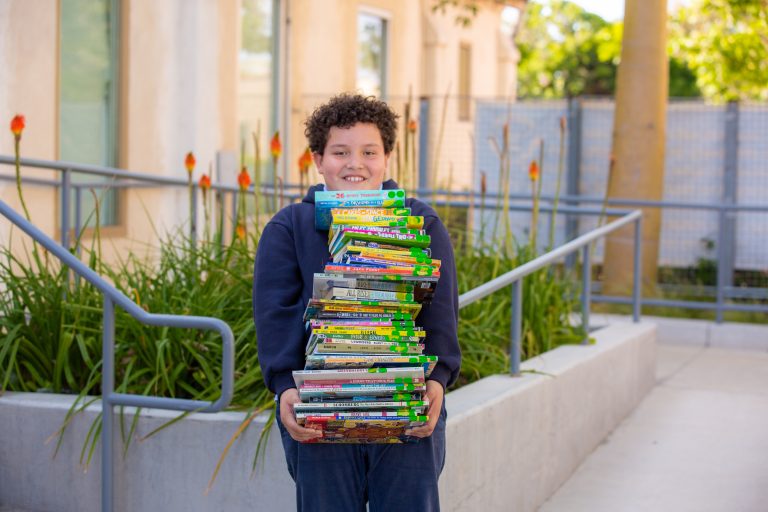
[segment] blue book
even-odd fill
[[[371,207],[392,208],[405,207],[405,192],[401,189],[393,190],[357,190],[335,191],[315,191],[315,225],[317,230],[328,230],[332,221],[331,209],[335,208],[356,207]]]

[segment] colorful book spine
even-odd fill
[[[391,208],[362,207],[358,208],[335,208],[331,209],[331,213],[332,217],[337,214],[375,215],[407,216],[411,216],[411,210],[409,207]]]
[[[425,345],[417,343],[398,343],[367,341],[361,340],[354,342],[329,338],[320,343],[316,344],[312,353],[317,354],[346,353],[388,353],[407,354],[422,354]]]
[[[414,302],[414,295],[411,293],[382,291],[374,290],[369,290],[350,288],[344,288],[334,287],[331,292],[333,298],[343,299],[366,300],[406,301],[410,302]]]
[[[353,326],[376,327],[395,327],[403,329],[412,329],[416,327],[412,320],[397,321],[384,318],[370,318],[366,319],[331,319],[327,320],[317,319],[310,320],[310,327],[314,329],[319,327],[335,325],[340,326]]]
[[[343,212],[343,210],[335,209],[332,214],[332,224],[337,225],[379,226],[382,227],[398,227],[416,229],[422,229],[424,225],[424,220],[423,216],[407,216],[387,215],[365,214]]]
[[[424,330],[416,328],[412,329],[399,329],[396,327],[368,327],[346,326],[324,326],[313,330],[314,333],[330,335],[337,334],[364,335],[378,335],[401,336],[416,336],[423,337],[427,335]]]
[[[315,227],[319,230],[327,230],[331,222],[331,212],[333,208],[356,207],[405,208],[405,194],[403,190],[362,190],[360,191],[321,191],[315,192]]]
[[[373,248],[389,250],[395,250],[399,251],[404,250],[408,250],[413,254],[422,254],[427,257],[431,257],[431,249],[428,247],[418,248],[420,247],[407,247],[383,243],[371,242],[360,240],[351,240],[348,242],[348,246]]]
[[[428,265],[418,265],[411,267],[390,267],[380,268],[349,265],[339,263],[339,264],[327,264],[324,269],[326,273],[332,273],[336,272],[341,273],[366,274],[394,274],[420,276],[434,276],[439,277],[439,271]]]
[[[317,403],[299,403],[295,404],[294,409],[298,412],[321,411],[327,411],[349,409],[357,410],[366,409],[393,409],[416,408],[422,408],[429,405],[429,399],[422,400],[394,401],[372,401],[368,402],[356,401],[346,401]]]
[[[415,255],[409,251],[392,250],[363,247],[347,246],[338,254],[334,258],[334,262],[342,261],[342,258],[346,255],[356,255],[364,257],[387,261],[393,261],[413,264],[430,265],[439,269],[441,265],[441,260],[428,258],[422,254]]]

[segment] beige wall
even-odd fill
[[[0,5],[0,155],[14,155],[14,140],[10,130],[10,122],[14,115],[21,114],[26,118],[26,128],[22,135],[21,152],[23,157],[47,159],[55,159],[57,152],[57,48],[58,12],[50,0],[3,0]],[[48,232],[52,232],[57,213],[57,201],[54,193],[50,189],[28,186],[24,188],[24,196],[34,223]],[[0,181],[0,198],[21,213],[14,182]],[[23,168],[22,175],[42,178],[54,178],[53,173]],[[10,225],[4,219],[0,219],[0,240],[7,243]],[[0,166],[3,175],[13,175],[15,169],[11,166]]]
[[[430,158],[437,173],[435,184],[448,184],[449,168],[453,167],[452,185],[456,189],[471,186],[473,180],[471,139],[474,119],[459,122],[455,98],[449,99],[444,110],[442,98],[446,93],[454,97],[457,93],[458,73],[458,51],[461,43],[468,43],[472,46],[471,95],[479,97],[508,97],[515,92],[517,54],[511,42],[502,36],[500,30],[503,5],[489,1],[480,1],[480,11],[469,27],[460,26],[454,21],[459,11],[449,7],[445,13],[431,11],[434,2],[428,0],[290,0],[291,23],[289,39],[290,103],[288,166],[292,182],[298,180],[294,162],[304,148],[303,121],[314,107],[336,93],[355,90],[356,79],[357,31],[357,13],[368,8],[386,17],[389,23],[387,86],[388,96],[395,109],[402,112],[409,91],[416,101],[422,94],[433,98],[429,120],[431,148]],[[439,155],[435,151],[442,130]],[[446,123],[440,123],[444,114]]]
[[[120,168],[185,179],[184,155],[194,150],[198,163],[195,180],[215,161],[217,151],[239,152],[238,99],[239,0],[125,0],[121,1],[122,34],[119,124]],[[288,0],[282,3],[291,21],[286,33],[285,23],[280,29],[287,40],[287,51],[280,64],[285,66],[287,81],[279,93],[288,92],[288,117],[279,116],[285,144],[284,164],[290,173],[290,181],[297,182],[296,161],[304,146],[303,121],[315,106],[335,93],[356,89],[357,13],[366,8],[386,17],[389,23],[387,93],[395,108],[401,112],[407,95],[433,97],[429,122],[430,147],[436,147],[443,110],[441,96],[457,92],[459,46],[463,41],[472,45],[472,96],[507,96],[515,83],[516,52],[499,33],[502,5],[492,0],[480,0],[480,12],[468,28],[457,25],[452,7],[444,13],[432,12],[433,0]],[[58,10],[50,8],[54,0],[1,0],[0,5],[0,109],[0,154],[11,154],[13,147],[7,124],[16,112],[26,114],[28,127],[23,136],[23,154],[28,157],[57,160],[58,120]],[[122,226],[110,234],[104,248],[107,255],[131,249],[140,252],[149,240],[156,240],[153,230],[163,231],[188,220],[186,190],[129,191],[122,195]],[[447,180],[449,167],[453,167],[453,188],[468,186],[472,181],[472,121],[458,121],[455,101],[447,102],[440,155],[430,154],[439,184]],[[28,201],[34,205],[34,222],[50,233],[55,233],[58,203],[55,192],[27,187]],[[15,186],[0,182],[0,197],[15,205]],[[0,237],[7,240],[7,224],[0,223]],[[25,169],[25,174],[45,174]],[[313,169],[313,181],[320,179]]]
[[[123,0],[121,9],[122,23],[119,124],[120,168],[185,179],[184,156],[194,150],[198,163],[195,179],[214,161],[218,150],[236,151],[237,145],[237,98],[238,0]],[[27,123],[22,142],[23,157],[58,160],[58,11],[53,0],[3,0],[0,4],[0,104],[0,154],[13,155],[13,139],[8,129],[9,120],[17,113],[25,114]],[[186,190],[174,192],[163,191],[133,191],[122,194],[121,226],[111,232],[103,246],[107,256],[130,248],[138,252],[154,237],[153,229],[162,231],[187,220]],[[58,199],[54,191],[27,186],[24,193],[35,223],[48,233],[57,236]],[[0,182],[0,198],[18,208],[13,182]],[[54,173],[23,169],[25,175],[56,177]],[[0,239],[7,240],[8,223],[0,222]],[[10,174],[14,168],[8,167],[2,170]]]
[[[187,176],[183,163],[187,151],[194,151],[197,161],[194,180],[208,170],[209,162],[215,162],[217,150],[233,151],[237,148],[236,119],[237,0],[129,0],[123,17],[124,38],[122,90],[123,107],[120,122],[124,152],[121,158],[121,166],[136,171],[183,179]],[[158,189],[153,191],[133,191],[125,194],[125,238],[118,237],[104,249],[114,251],[141,250],[149,239],[154,239],[153,230],[165,231],[188,221],[187,191],[183,189]]]

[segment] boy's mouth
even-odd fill
[[[366,180],[365,179],[365,178],[361,176],[345,176],[343,179],[348,182],[353,183],[358,183]]]

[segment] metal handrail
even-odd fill
[[[97,288],[103,294],[102,384],[102,511],[111,511],[113,506],[113,448],[114,442],[113,407],[117,405],[201,412],[218,412],[227,406],[232,399],[234,376],[234,338],[231,328],[222,320],[209,317],[157,314],[148,313],[121,292],[35,226],[0,200],[0,213],[71,269]],[[220,397],[212,402],[196,400],[137,395],[114,392],[114,356],[115,314],[114,309],[116,304],[138,321],[147,325],[201,329],[217,331],[222,339],[222,380]]]
[[[575,215],[610,215],[623,210],[605,209],[606,206],[690,209],[716,212],[718,216],[717,271],[716,301],[711,303],[660,299],[653,299],[653,305],[715,311],[717,323],[722,323],[726,311],[768,311],[768,307],[726,302],[730,298],[734,298],[726,276],[728,265],[733,260],[724,256],[725,246],[721,241],[727,231],[727,222],[736,212],[768,212],[768,205],[689,202],[683,201],[656,201],[586,196],[560,195],[558,208],[554,206],[555,196],[542,194],[539,209],[542,213],[563,214],[569,217]],[[79,240],[81,225],[81,191],[88,188],[113,188],[167,186],[189,187],[189,182],[183,179],[166,177],[93,165],[22,158],[20,162],[22,166],[59,170],[62,174],[59,180],[53,181],[22,177],[22,182],[60,187],[60,237],[62,245],[68,246],[70,233],[70,190],[74,190],[75,200],[74,237]],[[483,199],[477,192],[416,189],[415,193],[418,197],[425,198],[437,205],[494,209],[500,208],[503,195],[498,193],[487,193]],[[110,183],[77,183],[70,180],[71,172],[82,173],[113,178]],[[530,211],[530,194],[513,194],[507,196],[510,201],[527,201],[526,205],[508,204],[509,211]],[[299,187],[294,184],[285,184],[280,191],[281,198],[290,201],[296,201],[302,197],[304,191],[286,192]],[[197,201],[192,200],[190,204],[192,216],[189,228],[191,240],[197,240]],[[629,299],[622,297],[594,295],[592,301],[627,304]],[[211,188],[218,194],[239,193],[239,187],[215,184]],[[0,164],[15,164],[14,157],[0,155]],[[261,190],[266,194],[274,193],[274,187],[267,183],[262,183]],[[236,218],[237,201],[231,201],[231,218]],[[197,194],[197,184],[192,182],[192,198]],[[0,180],[12,180],[13,176],[0,174]],[[225,201],[221,201],[219,208],[223,218]],[[587,204],[601,204],[600,208],[595,207],[585,208]],[[469,201],[456,201],[465,196]],[[567,233],[567,238],[576,235]],[[81,250],[78,243],[76,251]]]
[[[634,223],[634,256],[632,301],[634,322],[640,321],[641,268],[642,240],[641,234],[642,222],[642,211],[634,210],[620,218],[585,234],[459,296],[459,310],[507,286],[512,286],[512,317],[510,349],[511,374],[516,375],[520,374],[521,352],[522,305],[522,282],[525,277],[542,268],[549,265],[578,250],[583,248],[582,265],[582,323],[585,333],[589,333],[589,321],[591,277],[590,244],[612,232],[630,223]]]

